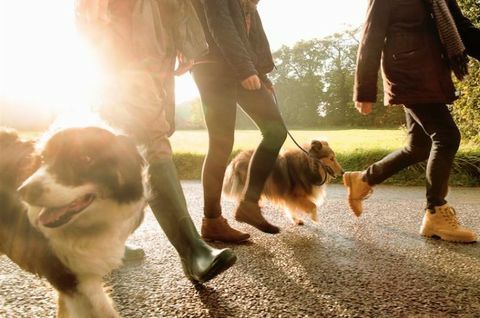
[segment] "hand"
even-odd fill
[[[257,90],[261,88],[261,81],[258,75],[253,75],[249,77],[241,82],[241,84],[245,89],[250,90]]]
[[[108,10],[109,0],[76,0],[75,5],[75,9],[77,17],[79,17],[86,23],[96,23],[101,22],[106,23],[110,22],[108,14]]]
[[[363,115],[367,115],[372,112],[373,107],[373,103],[371,102],[356,102],[355,104],[355,108]]]

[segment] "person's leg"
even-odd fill
[[[121,85],[117,87],[115,97],[111,100],[110,109],[104,109],[104,114],[114,126],[120,128],[135,139],[137,143],[145,146],[151,192],[149,202],[151,209],[157,220],[170,242],[178,252],[186,276],[194,282],[202,283],[213,278],[234,264],[237,256],[229,249],[216,249],[209,246],[201,239],[189,215],[185,198],[172,158],[172,152],[168,136],[170,132],[170,127],[165,116],[164,90],[148,71],[136,69],[122,72],[122,77],[117,79]],[[173,61],[165,61],[165,67],[169,67],[168,63],[173,63]]]
[[[448,192],[448,182],[455,155],[459,147],[461,138],[460,133],[446,104],[434,104],[432,105],[415,105],[406,107],[407,111],[423,129],[425,133],[431,139],[432,145],[429,155],[426,169],[427,193],[427,207],[431,207],[444,205],[446,202],[445,198]]]
[[[432,143],[430,138],[425,132],[422,127],[410,113],[407,108],[404,108],[406,117],[407,137],[406,145],[402,148],[393,152],[377,162],[371,165],[364,171],[350,172],[346,172],[343,177],[344,184],[348,189],[348,202],[351,209],[356,216],[360,216],[363,211],[363,200],[367,198],[372,191],[373,186],[381,183],[393,175],[411,165],[428,159]]]
[[[251,236],[231,228],[222,216],[221,199],[223,181],[230,154],[233,149],[236,114],[236,79],[231,78],[226,67],[218,63],[196,65],[193,70],[193,76],[201,96],[205,121],[208,133],[209,141],[208,151],[204,161],[202,172],[202,183],[204,195],[204,218],[202,226],[202,237],[208,240],[215,240],[227,242],[241,242],[246,240]]]
[[[220,200],[224,175],[233,146],[236,115],[236,84],[234,80],[227,76],[218,63],[212,63],[208,64],[202,64],[194,67],[193,76],[201,96],[205,121],[208,133],[209,143],[208,151],[203,164],[202,175],[202,182],[204,190],[204,210],[206,218],[214,218],[221,215],[221,207]]]
[[[262,133],[262,140],[256,149],[250,161],[248,170],[246,183],[242,200],[236,210],[236,218],[252,225],[265,232],[272,233],[279,233],[279,228],[271,224],[263,218],[261,211],[258,205],[265,183],[271,172],[276,162],[278,154],[287,136],[287,131],[278,107],[275,102],[270,92],[263,86],[258,90],[247,90],[239,85],[238,92],[238,101],[240,106],[245,112],[255,123]]]
[[[448,108],[445,104],[434,104],[430,105],[418,105],[408,106],[407,110],[411,115],[422,127],[427,135],[431,138],[432,144],[430,155],[428,159],[426,170],[426,186],[427,208],[421,225],[420,234],[428,237],[437,236],[444,240],[456,242],[463,242],[467,243],[476,241],[476,236],[473,231],[460,225],[455,210],[449,205],[445,199],[448,192],[448,182],[455,155],[459,147],[461,138],[460,133],[454,121]]]
[[[206,244],[200,237],[188,212],[186,201],[177,174],[176,169],[171,156],[170,156],[149,159],[149,176],[152,195],[149,201],[150,206],[155,216],[167,237],[177,251],[181,259],[183,269],[187,277],[194,282],[199,283],[203,283],[213,278],[233,265],[236,260],[235,254],[229,249],[219,249],[213,248]]]
[[[377,162],[368,167],[365,172],[364,179],[369,185],[373,186],[381,183],[395,174],[409,166],[419,162],[425,161],[429,158],[432,142],[430,138],[423,129],[421,125],[416,118],[412,115],[410,110],[405,107],[407,134],[407,139],[406,144],[403,148],[393,152]]]

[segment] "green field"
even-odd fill
[[[401,130],[369,130],[354,129],[350,130],[309,131],[296,130],[290,132],[300,144],[308,143],[313,139],[317,138],[328,141],[331,147],[338,153],[345,153],[359,150],[364,151],[375,150],[379,149],[384,150],[392,150],[401,146],[405,140],[405,133]],[[196,130],[194,131],[177,131],[171,138],[172,145],[175,153],[205,154],[208,148],[208,136],[205,130]],[[261,140],[261,135],[259,131],[251,130],[236,130],[235,137],[234,150],[239,150],[255,148]],[[284,147],[294,147],[293,143],[288,137]]]

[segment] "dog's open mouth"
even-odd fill
[[[69,222],[74,216],[78,214],[84,210],[95,200],[96,196],[93,194],[87,194],[80,198],[75,200],[69,204],[61,207],[56,207],[44,208],[41,212],[39,216],[39,222],[44,226],[50,228],[55,228],[63,225]]]

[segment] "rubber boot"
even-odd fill
[[[204,242],[197,231],[188,212],[185,198],[177,175],[176,168],[171,157],[150,162],[149,173],[151,192],[150,206],[155,216],[166,235],[179,254],[184,271],[187,277],[194,283],[203,283],[213,278],[233,265],[237,258],[231,249],[216,249],[211,247]]]

